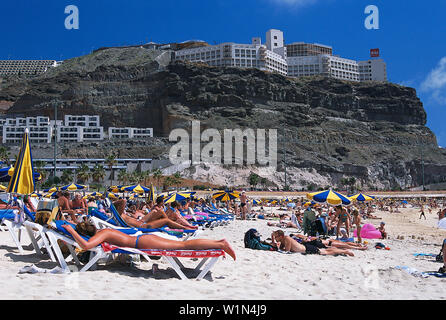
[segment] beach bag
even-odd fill
[[[257,230],[255,229],[250,229],[245,233],[244,240],[245,248],[249,248],[251,249],[258,250],[275,251],[274,247],[261,241],[260,236]]]

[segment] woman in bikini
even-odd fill
[[[180,213],[180,211],[178,209],[179,205],[178,202],[174,201],[171,205],[166,212],[168,218],[175,222],[179,223],[180,224],[185,227],[190,228],[195,228],[195,226],[194,226],[187,221]]]
[[[351,219],[351,218],[347,211],[339,205],[340,206],[337,206],[335,210],[336,216],[338,218],[337,231],[337,237],[339,237],[340,233],[341,226],[344,225],[347,233],[347,236],[349,236],[349,227]]]
[[[106,242],[114,246],[141,249],[183,250],[197,250],[222,249],[235,260],[236,260],[235,252],[230,245],[225,239],[221,240],[196,239],[183,241],[171,240],[150,234],[145,234],[137,236],[130,236],[117,230],[111,229],[103,229],[98,231],[91,223],[83,222],[76,226],[76,230],[69,224],[62,225],[73,237],[78,244],[85,250],[88,250],[97,246],[102,243]],[[80,234],[91,237],[87,242]]]
[[[170,228],[177,229],[182,229],[195,230],[199,227],[186,227],[168,218],[166,214],[163,209],[163,198],[159,197],[156,202],[157,203],[150,213],[146,215],[140,220],[132,216],[131,213],[126,212],[125,207],[126,200],[122,199],[115,201],[113,204],[123,220],[131,227],[142,228],[154,229],[166,226]]]

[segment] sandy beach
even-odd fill
[[[246,221],[235,220],[228,225],[205,230],[201,237],[215,239],[227,238],[237,252],[237,262],[230,258],[220,259],[207,276],[201,281],[191,280],[187,282],[187,290],[184,281],[179,279],[167,263],[161,259],[152,262],[158,264],[159,271],[152,273],[152,263],[142,262],[133,267],[120,262],[116,262],[85,273],[57,274],[18,274],[19,270],[25,266],[33,264],[41,268],[51,269],[58,266],[50,260],[37,256],[33,251],[26,234],[22,237],[26,252],[20,256],[8,232],[0,232],[0,285],[3,289],[1,299],[139,299],[147,300],[158,299],[178,300],[187,299],[193,300],[272,299],[296,300],[307,299],[446,299],[445,278],[421,278],[393,268],[397,266],[409,266],[421,271],[437,271],[441,264],[431,260],[414,258],[413,253],[438,253],[442,241],[446,236],[446,230],[436,229],[437,216],[426,212],[427,220],[419,219],[418,209],[406,208],[400,213],[374,212],[385,221],[390,240],[369,240],[369,249],[365,251],[354,251],[355,257],[289,254],[244,249],[243,235],[249,228],[256,228],[265,240],[277,228],[267,226],[266,220]],[[379,241],[390,247],[390,251],[374,249],[373,244]],[[364,222],[377,226],[381,220],[369,220]],[[183,259],[187,268],[189,259]],[[398,240],[397,236],[404,236],[404,240]],[[191,269],[185,275],[190,275]]]

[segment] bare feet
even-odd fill
[[[223,245],[222,249],[229,255],[233,258],[234,262],[236,259],[236,257],[235,252],[227,241],[226,239],[221,240],[221,241]]]

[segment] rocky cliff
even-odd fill
[[[296,189],[318,186],[339,185],[342,178],[354,177],[363,188],[405,188],[422,184],[422,159],[424,163],[425,184],[446,181],[446,152],[438,147],[435,136],[426,126],[426,112],[414,89],[388,83],[355,83],[320,77],[293,79],[253,69],[220,68],[188,63],[170,62],[170,52],[133,48],[119,49],[115,48],[96,52],[87,56],[72,59],[36,78],[6,81],[1,85],[0,102],[12,105],[7,112],[11,114],[42,115],[54,116],[50,100],[57,99],[61,102],[58,113],[60,118],[63,114],[100,114],[103,127],[116,126],[153,127],[156,136],[168,136],[173,128],[190,128],[191,120],[200,120],[202,129],[258,128],[279,130],[279,165],[277,171],[259,167],[219,167],[202,165],[184,170],[184,174],[200,179],[210,179],[218,183],[244,185],[250,172],[255,172],[280,186],[284,185],[284,170],[286,165],[287,184]],[[137,149],[139,156],[165,157],[169,146],[166,138],[157,142],[158,154],[149,147]]]

